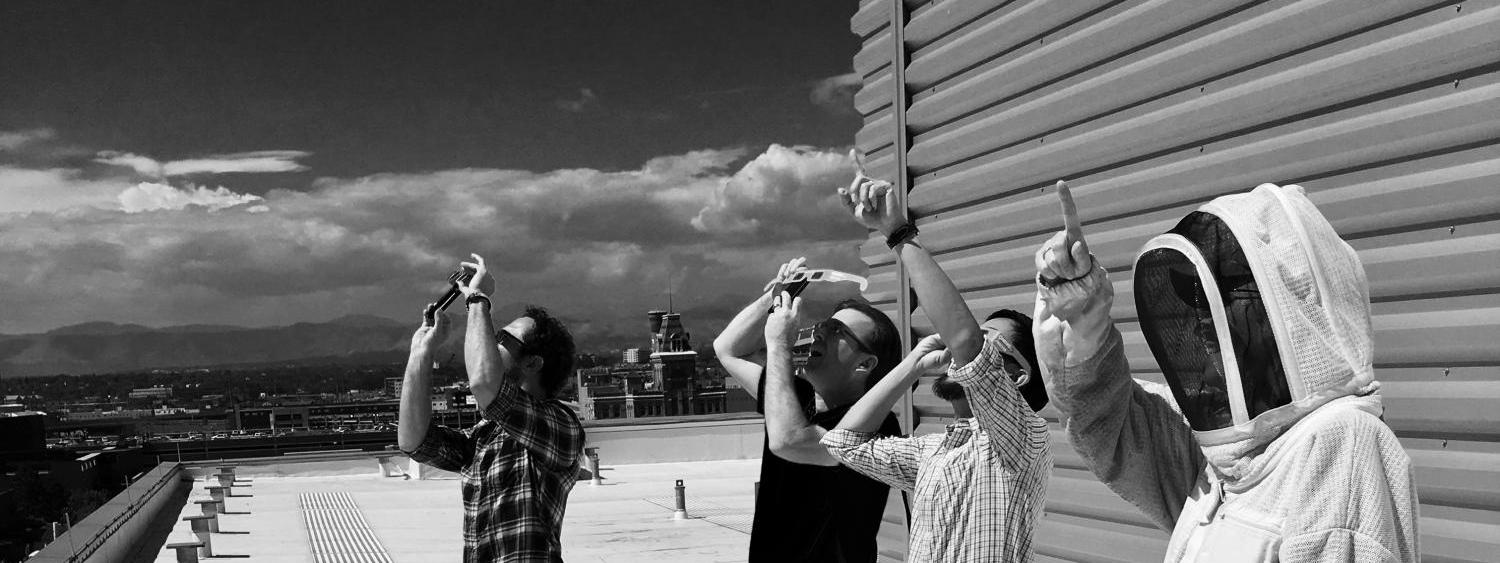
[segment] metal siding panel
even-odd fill
[[[908,120],[915,132],[921,132],[1082,71],[1093,64],[1117,60],[1121,53],[1182,32],[1182,28],[1190,28],[1204,18],[1245,2],[1241,1],[1158,0],[1130,6],[1121,11],[1102,13],[1076,27],[1019,48],[1013,53],[966,70],[949,82],[914,92]]]
[[[1286,70],[1226,89],[1166,98],[1133,110],[1130,117],[1108,123],[1083,123],[1016,148],[983,156],[961,170],[918,177],[911,205],[917,209],[943,208],[968,203],[993,191],[995,177],[1004,177],[1008,188],[1015,189],[1118,165],[1164,152],[1216,141],[1225,136],[1272,125],[1307,112],[1334,110],[1361,98],[1495,63],[1500,49],[1500,7],[1458,18],[1325,59],[1301,61]],[[969,148],[953,146],[942,158],[956,160],[969,158]],[[1491,92],[1473,94],[1493,103]],[[1494,116],[1493,104],[1482,104]]]
[[[1108,6],[1113,2],[1100,0],[1057,2],[1041,0],[1012,3],[973,22],[962,22],[963,26],[939,42],[916,50],[912,55],[907,77],[909,86],[913,90],[927,87],[951,75],[985,60],[1036,40],[1047,33],[1091,12]],[[922,44],[914,36],[908,39],[908,45]]]
[[[875,75],[865,78],[861,89],[855,93],[853,100],[856,111],[868,118],[872,114],[879,110],[890,107],[894,96],[894,87],[891,70],[887,68],[877,72]]]
[[[909,46],[918,47],[928,44],[949,33],[959,32],[964,27],[988,12],[1004,6],[1009,10],[1013,0],[967,0],[959,2],[936,2],[920,12],[912,15],[906,29],[906,41]]]
[[[861,37],[867,37],[879,29],[889,25],[889,11],[887,2],[880,0],[862,0],[855,14],[851,17],[850,28],[852,33]]]
[[[1003,306],[1030,313],[1034,305],[1032,252],[1059,226],[1052,180],[1070,178],[1093,251],[1113,272],[1115,309],[1135,377],[1160,382],[1161,376],[1135,322],[1130,266],[1140,244],[1206,200],[1265,182],[1299,183],[1361,257],[1371,284],[1377,367],[1388,422],[1411,454],[1421,507],[1421,547],[1425,561],[1483,561],[1500,549],[1500,147],[1500,1],[1369,3],[1351,0],[1270,1],[1247,6],[1160,0],[1095,8],[1028,2],[926,5],[912,12],[904,47],[914,50],[905,85],[914,92],[906,117],[915,142],[906,155],[915,178],[909,205],[929,247],[980,316]],[[1056,409],[1048,406],[1055,469],[1035,545],[1038,561],[1135,561],[1161,559],[1167,536],[1093,478],[1061,429]],[[869,299],[894,316],[899,280],[889,252],[876,236],[860,247],[870,270]],[[878,61],[868,64],[861,108],[868,126],[890,112],[895,86]],[[940,432],[952,416],[951,406],[931,395],[926,377],[912,396],[924,417],[915,434]],[[887,178],[896,172],[889,124],[860,136]],[[914,331],[931,330],[921,311],[909,316]]]
[[[866,117],[865,124],[855,135],[855,146],[868,155],[891,146],[896,141],[891,133],[895,130],[894,113],[892,107],[888,106],[874,114]]]
[[[890,57],[894,45],[891,30],[887,28],[866,40],[860,51],[856,54],[853,60],[854,70],[862,75],[867,76],[872,74],[879,69],[890,64]]]
[[[1327,39],[1432,4],[1432,0],[1382,3],[1373,8],[1357,9],[1366,2],[1352,0],[1282,4],[1266,3],[1236,15],[1249,19],[1226,18],[1201,26],[1183,26],[1179,18],[1164,18],[1147,4],[1065,35],[1049,44],[994,66],[960,84],[944,85],[940,94],[915,96],[912,124],[918,134],[911,161],[918,172],[1046,133],[1050,127],[1096,118],[1170,93],[1197,87],[1225,73],[1275,59]],[[1091,69],[1087,67],[1112,54],[1087,51],[1092,42],[1151,46]],[[990,108],[935,132],[932,127],[983,108]],[[1206,15],[1196,10],[1179,10],[1192,20]],[[1369,35],[1355,38],[1357,42],[1373,40]],[[1326,58],[1316,53],[1303,58]],[[1264,40],[1275,33],[1277,41]],[[1432,17],[1450,18],[1451,13]],[[1141,20],[1161,22],[1148,25]]]
[[[1074,189],[1081,219],[1093,230],[1101,219],[1131,220],[1156,209],[1186,210],[1219,195],[1236,192],[1265,181],[1302,184],[1313,199],[1332,198],[1325,212],[1345,236],[1445,216],[1450,220],[1467,216],[1466,209],[1492,213],[1500,197],[1492,188],[1500,168],[1500,146],[1492,145],[1408,160],[1399,155],[1428,153],[1500,136],[1500,125],[1482,120],[1484,108],[1470,111],[1441,97],[1429,104],[1372,114],[1308,129],[1288,124],[1286,134],[1243,144],[1216,147],[1212,152],[1189,151],[1143,163],[1149,166],[1137,171],[1123,170],[1082,178]],[[919,218],[927,246],[941,251],[1050,232],[1059,227],[1054,194],[1041,188],[983,205]],[[1399,201],[1383,193],[1404,182],[1406,192]],[[1329,177],[1338,168],[1356,171]],[[1477,102],[1494,108],[1493,99]],[[1342,191],[1336,198],[1323,192]]]

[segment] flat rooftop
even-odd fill
[[[211,535],[216,558],[247,558],[257,562],[388,561],[402,562],[453,561],[462,559],[462,512],[459,481],[449,473],[421,479],[381,476],[371,462],[365,465],[369,473],[347,474],[350,469],[317,464],[288,464],[262,467],[239,466],[236,476],[254,481],[225,500],[227,513],[219,516],[220,533]],[[601,486],[579,481],[570,495],[563,531],[563,555],[569,562],[729,562],[746,560],[753,507],[754,483],[758,478],[759,459],[620,465],[604,465]],[[199,515],[199,506],[190,501],[209,498],[204,479],[199,477],[166,543],[196,540],[183,516]],[[688,519],[673,520],[674,486],[677,479],[685,481]],[[176,562],[173,552],[164,548],[155,559],[163,563]]]

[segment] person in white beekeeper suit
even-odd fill
[[[1107,273],[1088,251],[1068,187],[1057,183],[1066,227],[1038,250],[1035,340],[1044,380],[1065,421],[1071,442],[1098,478],[1171,534],[1165,561],[1418,561],[1417,500],[1408,456],[1381,417],[1383,409],[1374,372],[1368,284],[1359,258],[1298,187],[1264,184],[1247,193],[1219,197],[1186,216],[1168,232],[1150,239],[1139,253],[1132,273],[1135,317],[1168,385],[1132,379],[1121,336],[1109,315],[1114,294]]]

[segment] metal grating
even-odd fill
[[[352,497],[346,492],[304,493],[300,495],[300,502],[315,563],[392,563],[390,555],[374,534]]]
[[[1203,202],[1266,182],[1300,184],[1363,260],[1371,285],[1377,376],[1383,383],[1387,420],[1411,454],[1421,502],[1420,545],[1425,560],[1486,561],[1500,548],[1500,152],[1500,0],[1456,2],[1449,0],[1172,0],[1048,2],[1044,0],[862,0],[849,26],[864,42],[852,61],[864,84],[853,100],[865,123],[854,139],[874,176],[911,178],[906,204],[922,231],[922,240],[981,316],[1000,308],[1033,311],[1033,251],[1060,226],[1052,181],[1070,180],[1093,252],[1114,273],[1116,318],[1136,377],[1161,378],[1135,320],[1129,269],[1140,244]],[[1036,534],[1039,561],[1140,561],[1161,559],[1167,536],[1096,480],[1074,452],[1050,408],[1055,460],[1045,519]],[[901,318],[902,281],[884,242],[873,236],[861,249],[870,270],[868,297],[895,319]],[[917,434],[941,430],[952,410],[923,384],[912,400],[923,416]],[[931,330],[921,311],[903,318],[918,330]]]

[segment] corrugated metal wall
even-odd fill
[[[1500,549],[1500,0],[1462,2],[1337,0],[1272,1],[1166,0],[1131,2],[1012,0],[864,0],[850,26],[865,41],[853,64],[865,81],[854,102],[866,121],[855,142],[868,156],[871,173],[894,180],[899,169],[909,177],[908,205],[932,251],[981,315],[1001,307],[1033,311],[1032,253],[1060,224],[1052,182],[1070,180],[1091,247],[1115,280],[1117,318],[1138,378],[1161,380],[1136,323],[1129,270],[1139,245],[1206,200],[1267,182],[1300,184],[1361,256],[1371,282],[1378,377],[1383,381],[1388,420],[1414,460],[1421,505],[1421,547],[1425,561],[1495,561]],[[1159,561],[1168,537],[1098,482],[1077,458],[1051,407],[1042,413],[1053,422],[1056,466],[1036,547],[1040,561]],[[871,271],[870,298],[895,317],[902,282],[882,241],[871,238],[862,250]],[[922,387],[914,401],[927,415],[918,433],[940,431],[951,410]],[[920,330],[929,324],[919,311],[909,321]]]

